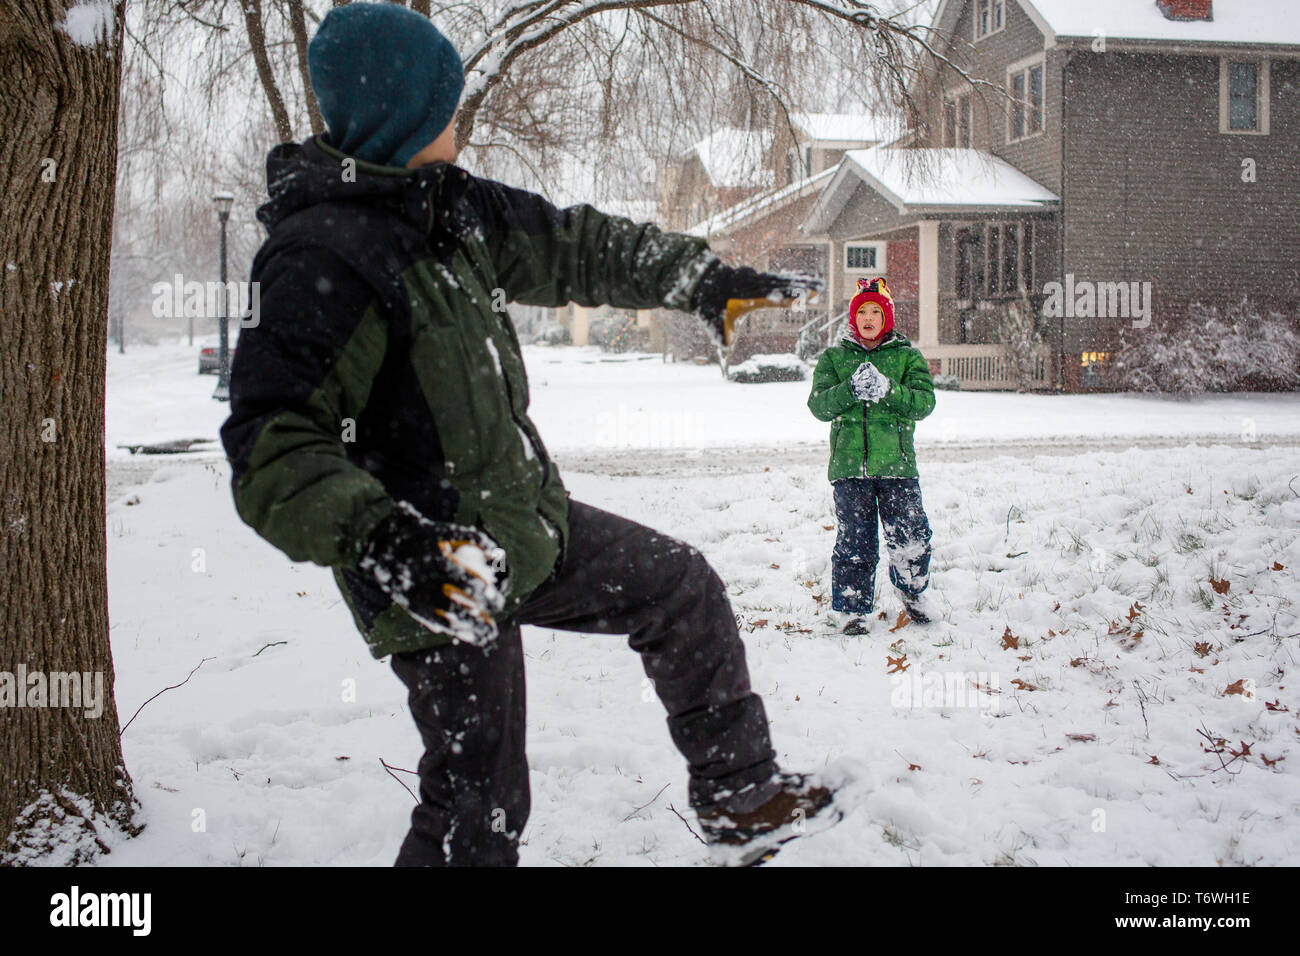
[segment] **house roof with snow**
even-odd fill
[[[1170,20],[1153,0],[1007,0],[1018,4],[1045,35],[1050,46],[1058,40],[1086,40],[1090,44],[1099,33],[1108,41],[1130,41],[1148,44],[1207,44],[1258,45],[1271,47],[1300,45],[1300,21],[1295,0],[1214,0],[1211,20]],[[933,21],[936,26],[944,24],[946,16],[954,19],[967,0],[942,0]]]
[[[891,117],[852,113],[824,113],[798,112],[790,114],[793,124],[811,139],[816,141],[851,144],[859,144],[864,147],[894,138],[902,127],[899,121]]]
[[[771,192],[765,193],[720,211],[689,228],[687,234],[706,238],[735,227],[777,209],[783,204],[806,196],[819,190],[834,174],[836,167],[831,167],[816,174]]]
[[[698,156],[708,178],[716,188],[729,188],[771,185],[773,172],[764,168],[764,157],[772,142],[772,133],[768,131],[723,127],[693,145],[690,152]]]
[[[859,185],[866,185],[904,214],[934,211],[981,209],[1034,209],[1059,204],[1059,196],[995,155],[980,150],[957,148],[908,149],[879,146],[868,149],[847,151],[803,225],[807,233],[825,233]]]

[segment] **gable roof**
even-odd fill
[[[1006,0],[1007,4],[1016,2],[1044,33],[1050,46],[1057,38],[1093,39],[1099,30],[1108,40],[1174,43],[1283,46],[1300,45],[1300,18],[1296,17],[1294,0],[1215,0],[1212,21],[1177,21],[1166,18],[1153,0],[1039,0]],[[956,17],[969,0],[942,0],[931,25],[938,28],[945,17]]]
[[[784,202],[801,198],[818,189],[832,177],[836,167],[832,167],[770,193],[763,194],[722,210],[686,230],[687,234],[706,238],[740,224],[747,220],[778,208]]]
[[[859,185],[863,183],[904,213],[969,208],[1032,209],[1060,203],[1057,195],[997,156],[975,149],[945,148],[906,149],[882,146],[847,152],[803,224],[807,233],[825,233]]]

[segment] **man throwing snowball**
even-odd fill
[[[500,299],[550,307],[568,304],[689,310],[720,331],[728,299],[794,299],[821,287],[819,280],[728,268],[701,241],[578,205],[560,210],[538,195],[473,176],[455,164],[454,121],[464,73],[455,49],[427,18],[395,4],[354,3],[330,10],[309,46],[309,76],[330,132],[274,148],[268,159],[268,201],[257,212],[270,234],[254,261],[251,278],[260,284],[260,324],[244,330],[231,376],[231,415],[222,428],[239,516],[292,559],[330,567],[373,656],[390,656],[426,748],[419,765],[421,799],[396,862],[400,865],[514,864],[529,805],[521,625],[628,636],[668,713],[669,735],[688,763],[690,801],[711,844],[750,850],[782,841],[831,802],[828,790],[776,767],[761,699],[751,690],[743,647],[722,581],[696,549],[631,521],[570,499],[528,413],[528,386],[519,343]]]

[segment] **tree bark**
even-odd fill
[[[242,0],[242,8],[251,50],[261,83],[272,111],[277,133],[282,143],[294,141],[293,127],[282,95],[278,87],[267,49],[261,0]]]
[[[107,308],[117,146],[116,134],[125,0],[103,6],[104,19],[67,18],[68,0],[27,0],[0,8],[0,164],[9,177],[0,195],[0,516],[0,683],[0,757],[0,863],[82,862],[108,849],[102,837],[115,828],[134,834],[135,801],[121,751],[107,613],[104,421]],[[102,679],[101,715],[47,696],[42,707],[30,680],[14,687],[21,672],[31,675],[77,672]]]
[[[288,10],[300,74],[313,133],[320,134],[326,129],[311,83],[308,65],[308,39],[303,4],[303,0],[288,0]]]

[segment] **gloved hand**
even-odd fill
[[[776,274],[758,272],[748,267],[735,268],[716,261],[707,269],[697,285],[692,297],[691,308],[721,338],[724,334],[724,322],[728,300],[766,300],[749,308],[756,308],[769,304],[773,307],[822,291],[825,281],[815,276],[797,273]]]
[[[868,403],[874,403],[883,399],[890,389],[891,380],[881,372],[868,360],[862,363],[854,372],[850,380],[851,389],[857,398]]]
[[[359,571],[370,574],[384,592],[430,631],[487,649],[495,644],[498,632],[495,617],[503,608],[509,583],[504,566],[504,552],[491,538],[476,528],[428,520],[409,502],[402,502],[378,525],[367,540],[358,564]]]

